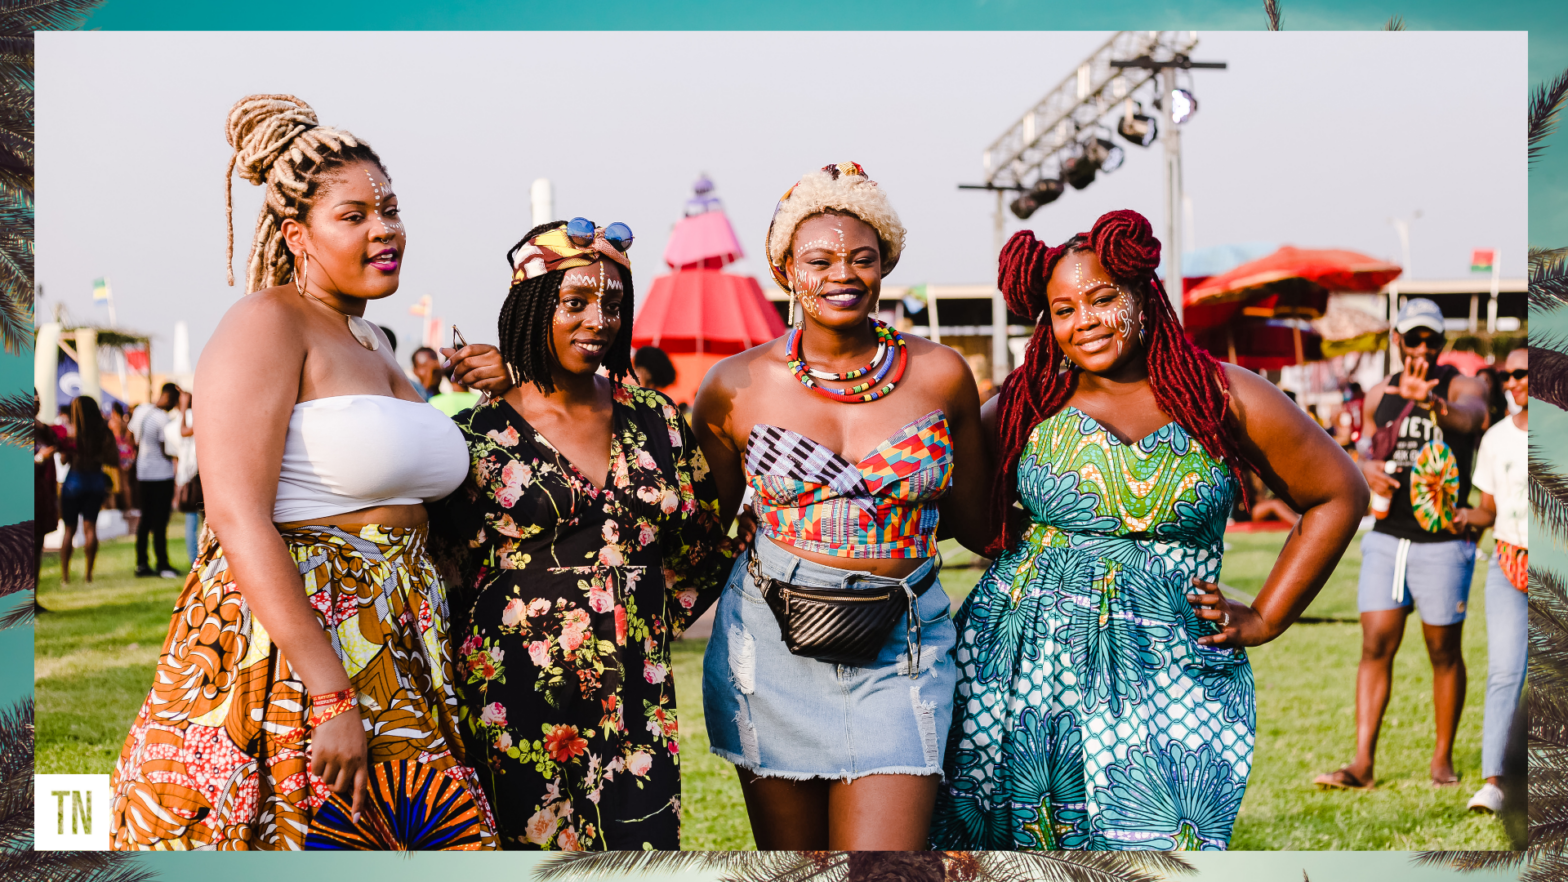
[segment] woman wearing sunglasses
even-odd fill
[[[441,531],[466,548],[454,600],[457,678],[465,740],[491,802],[505,849],[630,850],[679,848],[681,805],[671,642],[716,598],[730,560],[706,463],[676,407],[665,395],[623,381],[631,371],[632,280],[627,255],[633,236],[624,223],[600,229],[584,218],[536,226],[507,256],[515,275],[499,317],[500,352],[517,385],[504,395],[457,416],[470,453],[470,477],[435,513]]]
[[[1364,642],[1357,680],[1357,750],[1352,763],[1314,779],[1321,789],[1371,789],[1374,784],[1375,748],[1392,681],[1392,667],[1412,605],[1418,612],[1432,669],[1436,741],[1429,771],[1433,785],[1446,786],[1458,783],[1452,760],[1453,742],[1464,700],[1465,676],[1461,640],[1475,556],[1475,541],[1464,505],[1469,496],[1474,452],[1487,415],[1484,386],[1451,366],[1436,364],[1445,344],[1443,315],[1434,301],[1414,297],[1398,312],[1395,329],[1402,345],[1403,369],[1369,392],[1364,407],[1365,421],[1376,428],[1369,457],[1360,464],[1372,490],[1376,524],[1363,538],[1358,600]]]

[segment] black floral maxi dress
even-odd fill
[[[496,399],[456,417],[470,449],[472,470],[462,489],[432,508],[433,524],[459,552],[462,582],[452,593],[461,727],[472,763],[496,813],[503,848],[642,850],[678,848],[681,810],[676,706],[669,643],[719,597],[732,557],[719,525],[717,496],[694,436],[668,397],[625,384],[615,391],[610,467],[605,489],[599,490],[509,405]]]

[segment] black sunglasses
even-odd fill
[[[1510,371],[1506,370],[1499,372],[1499,376],[1504,379],[1511,378],[1517,380],[1526,380],[1528,376],[1528,368],[1521,368]]]
[[[1405,348],[1414,348],[1424,344],[1432,349],[1441,349],[1444,344],[1446,337],[1444,333],[1425,328],[1414,328],[1401,335]]]

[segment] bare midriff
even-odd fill
[[[916,571],[929,558],[854,558],[824,554],[800,549],[792,545],[768,538],[759,532],[754,541],[771,543],[803,559],[829,566],[842,569],[901,579]]]
[[[277,525],[286,528],[310,526],[332,526],[340,528],[361,528],[368,525],[376,525],[390,527],[416,527],[428,523],[428,514],[424,505],[419,504],[377,506],[340,514]]]

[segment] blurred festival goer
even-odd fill
[[[73,440],[62,448],[62,454],[70,469],[61,487],[60,500],[63,534],[60,553],[62,583],[68,583],[75,531],[80,521],[84,540],[85,581],[91,583],[98,549],[97,519],[109,489],[110,480],[104,469],[118,469],[118,448],[95,399],[84,394],[72,402],[71,421],[75,431]]]
[[[1452,762],[1453,741],[1462,710],[1466,675],[1460,644],[1475,556],[1475,544],[1460,507],[1468,499],[1475,443],[1487,416],[1483,385],[1452,366],[1435,363],[1445,341],[1442,312],[1433,301],[1414,297],[1399,312],[1395,324],[1405,368],[1369,392],[1364,407],[1364,423],[1380,433],[1361,470],[1387,512],[1363,538],[1358,600],[1363,637],[1356,692],[1356,756],[1350,764],[1314,779],[1321,788],[1370,789],[1375,783],[1374,768],[1377,739],[1391,689],[1393,664],[1412,605],[1419,612],[1428,656],[1432,664],[1436,739],[1429,773],[1434,784],[1444,786],[1458,783]],[[1449,500],[1443,475],[1456,469],[1458,494]]]
[[[473,466],[463,488],[431,511],[440,534],[468,553],[453,598],[454,618],[462,622],[457,677],[465,736],[480,779],[495,808],[503,847],[510,849],[589,850],[678,850],[682,807],[671,642],[714,600],[729,565],[711,478],[691,432],[666,396],[628,383],[633,291],[624,224],[602,229],[582,218],[537,226],[507,255],[516,270],[497,322],[502,355],[520,383],[500,399],[467,411],[459,422]]]
[[[246,296],[229,309],[200,357],[195,379],[203,391],[201,469],[209,521],[176,608],[152,688],[126,740],[112,778],[112,848],[252,850],[419,848],[492,849],[493,823],[458,739],[445,592],[425,552],[425,501],[448,495],[467,473],[467,454],[453,422],[428,406],[405,378],[376,327],[362,318],[367,302],[396,292],[406,237],[387,171],[369,145],[340,130],[320,126],[312,109],[290,95],[255,95],[236,103],[227,122],[233,169],[267,190],[247,265]],[[469,384],[510,386],[495,352],[476,370],[474,346],[459,353],[458,373]]]
[[[174,462],[165,450],[165,430],[171,419],[169,412],[176,407],[181,391],[175,383],[165,383],[155,403],[140,405],[131,416],[130,429],[138,443],[136,474],[140,496],[141,514],[136,533],[136,576],[174,578],[179,575],[169,563],[167,550],[167,525],[172,512],[175,478]],[[148,541],[152,541],[156,568],[149,566]]]
[[[193,401],[192,392],[181,392],[178,410],[165,432],[165,450],[176,461],[175,482],[175,508],[184,515],[186,546],[190,566],[194,566],[197,555],[199,528],[202,511],[201,486],[196,454]]]
[[[34,420],[34,448],[35,504],[34,508],[35,536],[35,573],[41,573],[41,563],[45,536],[54,530],[59,518],[58,495],[59,487],[56,479],[55,456],[59,448],[58,438],[52,427],[40,421]]]
[[[1485,434],[1478,449],[1473,484],[1481,495],[1477,509],[1465,510],[1469,526],[1479,529],[1493,526],[1495,543],[1486,581],[1486,608],[1488,671],[1482,741],[1482,774],[1487,781],[1468,802],[1469,809],[1496,813],[1502,811],[1504,762],[1511,722],[1519,703],[1526,672],[1528,636],[1528,426],[1528,348],[1517,348],[1508,353],[1501,372],[1505,389],[1519,410],[1511,416],[1505,416]]]
[[[957,615],[960,701],[947,751],[947,776],[932,842],[943,849],[1227,849],[1251,768],[1256,721],[1253,677],[1244,647],[1264,644],[1283,634],[1322,588],[1352,538],[1367,503],[1366,485],[1330,436],[1275,386],[1246,369],[1221,364],[1188,341],[1155,274],[1161,247],[1144,216],[1125,209],[1101,216],[1090,232],[1048,249],[1027,231],[1015,235],[1001,254],[999,284],[1013,313],[1044,316],[1028,345],[1026,365],[1012,374],[988,413],[997,423],[999,462],[993,499],[994,562]],[[1302,513],[1253,605],[1224,598],[1218,585],[1227,515],[1250,470]]]
[[[127,529],[134,534],[136,527],[136,499],[134,470],[137,445],[129,430],[129,417],[123,403],[115,401],[106,420],[115,439],[118,459],[117,480],[114,487],[116,506],[125,516]]]
[[[758,849],[924,850],[953,712],[955,631],[940,578],[936,548],[938,523],[974,551],[984,546],[988,467],[973,373],[959,352],[900,332],[875,318],[882,282],[903,256],[906,232],[885,191],[856,163],[846,161],[806,173],[779,201],[764,244],[775,283],[791,296],[793,326],[786,335],[719,362],[702,382],[693,420],[707,454],[726,521],[734,515],[749,487],[759,533],[719,599],[704,662],[704,712],[712,751],[737,766]],[[814,615],[842,616],[866,608],[881,610],[859,640],[816,643],[800,639],[815,628]],[[786,600],[813,594],[837,606],[806,607]]]
[[[417,382],[414,384],[426,402],[440,393],[442,374],[442,365],[441,358],[435,350],[428,347],[420,347],[414,351],[411,357],[412,370]]]
[[[644,346],[638,348],[633,356],[634,371],[637,382],[644,388],[662,391],[673,385],[677,377],[677,373],[672,362],[663,350],[655,346]]]
[[[467,386],[456,380],[449,380],[450,391],[437,393],[428,399],[428,403],[449,417],[455,417],[462,411],[477,405],[480,399],[479,393],[470,390]]]

